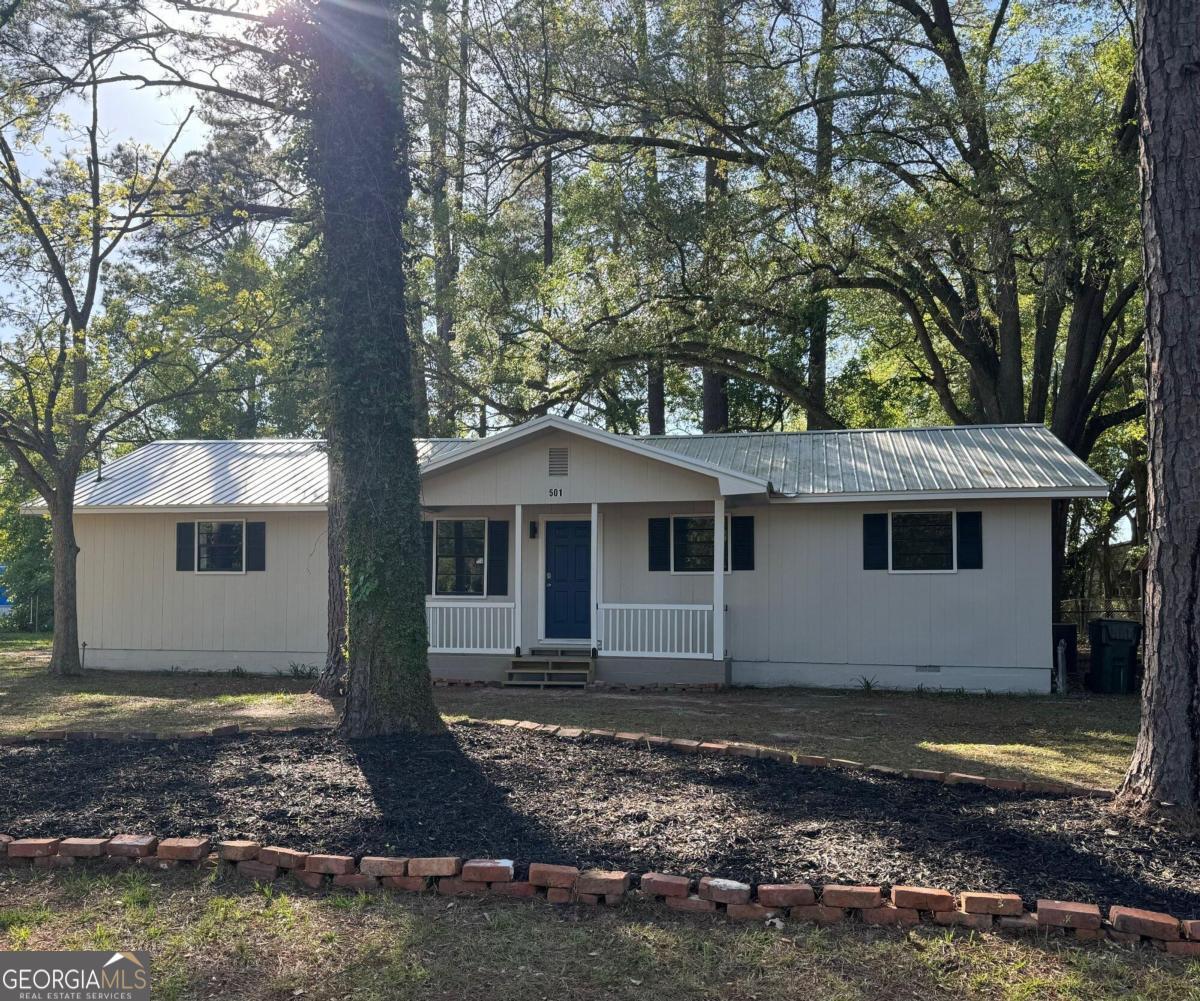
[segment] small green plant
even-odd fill
[[[878,678],[873,676],[869,678],[864,674],[857,679],[857,686],[864,692],[871,692],[877,690],[878,686]]]
[[[314,665],[306,664],[295,662],[291,662],[289,669],[290,676],[294,679],[299,680],[315,680],[319,674],[319,669]]]
[[[229,673],[231,677],[238,678],[243,678],[247,677],[247,671],[242,666],[238,665],[231,669]]]
[[[0,933],[8,932],[11,941],[23,930],[26,939],[31,927],[49,919],[51,915],[50,909],[43,905],[31,907],[0,908]]]

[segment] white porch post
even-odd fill
[[[712,594],[713,592],[713,660],[724,660],[725,647],[724,634],[724,562],[725,540],[725,502],[723,496],[718,495],[714,502],[714,561]]]
[[[591,601],[590,626],[591,646],[598,649],[599,643],[598,627],[601,578],[600,570],[599,533],[599,515],[597,502],[592,502],[590,508],[590,595]]]
[[[514,546],[514,623],[513,628],[515,649],[522,649],[522,595],[523,589],[522,558],[524,538],[523,507],[519,502],[515,505]]]

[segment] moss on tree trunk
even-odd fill
[[[322,209],[322,260],[332,462],[340,471],[347,593],[348,682],[341,730],[351,736],[367,736],[407,729],[430,730],[440,728],[428,671],[418,467],[413,439],[411,353],[406,327],[404,226],[408,204],[403,159],[407,150],[401,94],[401,53],[395,8],[387,2],[364,0],[352,5],[326,0],[315,9],[312,53],[314,60],[310,166]]]

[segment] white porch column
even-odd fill
[[[590,596],[591,600],[590,625],[591,646],[598,649],[600,640],[598,633],[599,610],[601,578],[600,568],[599,533],[599,515],[597,502],[592,502],[590,508]]]
[[[522,648],[522,595],[523,589],[522,558],[525,535],[523,520],[523,508],[522,504],[516,504],[514,509],[515,513],[514,537],[515,539],[514,548],[514,646],[518,649]]]
[[[725,540],[725,504],[724,497],[719,495],[714,502],[714,561],[712,594],[713,592],[713,660],[724,660],[725,647],[724,632],[724,562]]]

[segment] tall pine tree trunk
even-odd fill
[[[650,435],[660,435],[665,434],[665,375],[663,363],[651,361],[647,368],[647,410],[648,430]]]
[[[322,272],[326,313],[325,328],[332,462],[340,471],[347,579],[348,682],[341,730],[350,737],[440,728],[428,672],[418,468],[413,440],[411,354],[406,326],[404,221],[407,209],[403,158],[407,151],[402,101],[401,54],[396,10],[384,0],[361,0],[353,5],[324,0],[316,7],[310,168],[322,213]]]
[[[1200,238],[1200,8],[1194,0],[1143,0],[1138,7],[1137,83],[1139,87],[1148,387],[1149,450],[1148,471],[1149,551],[1145,590],[1145,675],[1142,694],[1142,720],[1134,755],[1121,792],[1122,803],[1145,812],[1167,802],[1184,822],[1200,822],[1200,404],[1200,258],[1196,253]]]
[[[50,508],[52,546],[54,632],[49,673],[58,676],[70,676],[82,673],[77,606],[77,559],[79,551],[74,531],[73,508],[74,482],[61,485]]]
[[[821,47],[815,74],[816,110],[816,146],[815,167],[818,184],[824,196],[828,197],[832,183],[834,105],[833,96],[836,85],[836,54],[835,49],[837,22],[836,0],[822,0]],[[809,430],[827,429],[830,425],[827,415],[828,324],[831,304],[828,294],[818,287],[810,311],[808,373],[808,403],[806,407],[806,425]]]
[[[725,88],[724,69],[725,39],[725,8],[723,0],[707,0],[704,10],[706,96],[709,103],[709,112],[715,119],[724,117]],[[701,421],[703,433],[726,432],[729,427],[728,377],[722,373],[708,369],[702,369],[701,403],[702,407]],[[724,164],[713,158],[707,158],[705,164],[705,201],[710,227],[719,216],[715,210],[728,188]],[[716,145],[722,145],[722,136],[714,129],[710,140]],[[709,331],[710,339],[719,336],[718,331]]]

